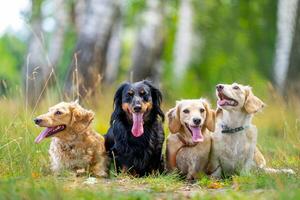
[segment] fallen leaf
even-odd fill
[[[207,188],[212,189],[218,189],[222,188],[222,184],[219,182],[213,182],[207,186],[209,187]]]
[[[35,179],[40,177],[39,173],[35,172],[32,172],[31,174],[32,178],[34,178]]]

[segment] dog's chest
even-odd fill
[[[74,142],[64,143],[54,140],[51,143],[49,152],[51,157],[52,161],[64,168],[74,169],[79,168],[83,168],[87,166],[91,161],[93,157],[93,152],[91,148],[83,146],[80,142]]]
[[[253,149],[255,148],[256,142],[256,132],[252,130],[243,130],[243,131],[231,134],[224,134],[220,131],[215,135],[214,140],[214,147],[218,156],[220,163],[222,167],[229,170],[236,169],[240,167],[242,168],[247,160],[251,157],[253,157]]]
[[[223,149],[224,157],[226,157],[232,161],[235,161],[244,160],[245,155],[249,148],[250,144],[247,138],[244,134],[240,133],[242,134],[236,135],[222,135],[222,140],[224,141],[223,145],[224,145]]]

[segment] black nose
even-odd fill
[[[193,121],[195,125],[200,125],[201,121],[201,119],[199,118],[193,118]]]
[[[216,87],[217,91],[222,91],[224,88],[225,87],[221,84],[218,84]]]
[[[140,112],[142,108],[141,105],[137,105],[133,107],[134,112]]]
[[[34,123],[38,125],[39,124],[42,122],[42,119],[40,119],[36,118],[35,120],[34,118]]]

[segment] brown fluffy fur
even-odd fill
[[[67,102],[62,102],[50,108],[48,112],[36,118],[42,120],[38,125],[42,127],[54,127],[60,125],[66,125],[66,129],[53,135],[49,151],[51,162],[51,168],[54,173],[58,173],[64,169],[69,169],[79,173],[87,172],[97,177],[108,177],[107,160],[107,156],[104,144],[104,137],[95,132],[91,127],[91,123],[94,118],[94,113],[81,107],[77,102],[65,103]],[[60,114],[56,114],[58,110]]]

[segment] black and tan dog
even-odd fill
[[[145,175],[157,170],[162,171],[164,167],[162,155],[162,147],[164,140],[164,133],[162,123],[164,120],[164,115],[160,107],[162,96],[161,92],[148,81],[140,81],[142,82],[130,83],[123,83],[118,89],[114,97],[114,110],[111,117],[110,128],[105,136],[105,145],[110,155],[115,161],[116,166],[118,170],[125,170],[139,176]]]

